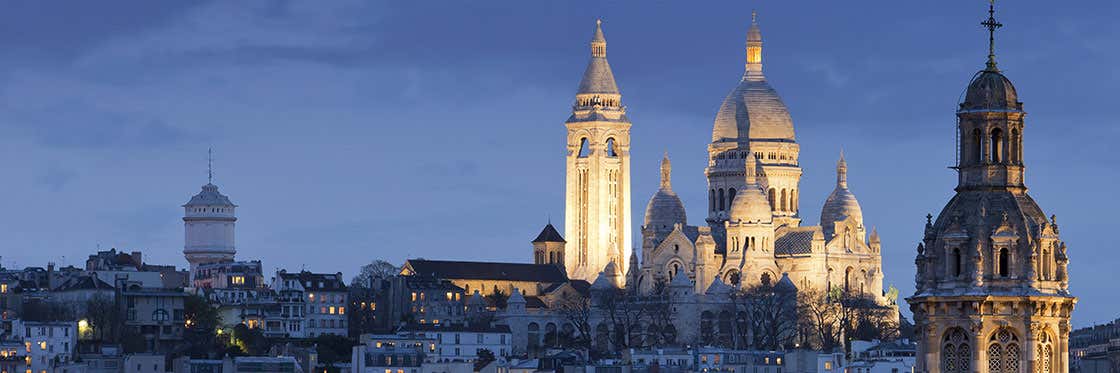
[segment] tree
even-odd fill
[[[592,332],[590,322],[592,311],[590,299],[580,295],[574,297],[561,300],[557,305],[559,312],[564,318],[574,329],[574,335],[568,336],[562,336],[562,344],[567,346],[589,351],[591,347]]]
[[[493,292],[490,294],[485,296],[485,298],[490,305],[494,306],[496,310],[501,310],[506,308],[509,295],[506,294],[495,285]]]
[[[791,345],[796,335],[797,317],[797,295],[796,291],[777,289],[772,286],[765,284],[743,289],[732,295],[736,310],[744,314],[746,319],[736,323],[737,326],[744,324],[747,330],[737,330],[736,348],[740,341],[749,343],[751,347],[764,350],[779,350]]]
[[[893,307],[880,305],[869,295],[843,291],[837,288],[827,294],[812,290],[804,292],[798,299],[798,307],[801,315],[800,330],[811,331],[811,339],[802,342],[807,344],[811,343],[821,349],[828,350],[838,347],[850,348],[850,341],[858,339],[865,340],[877,339],[890,340],[898,337],[898,325],[892,316],[896,313]]]
[[[221,323],[221,319],[216,308],[212,307],[206,299],[197,295],[189,295],[184,302],[184,310],[185,322],[184,339],[187,344],[187,353],[191,356],[197,358],[209,358],[211,354],[223,349],[219,344],[216,337],[216,332]]]
[[[372,279],[378,278],[385,279],[399,274],[401,269],[398,267],[384,260],[377,259],[361,267],[357,275],[352,278],[350,286],[354,287],[373,288]]]
[[[109,343],[120,343],[122,335],[122,330],[124,322],[120,308],[117,306],[114,300],[102,294],[97,294],[89,299],[86,303],[84,319],[89,323],[89,335],[80,335],[80,338],[101,341]]]
[[[334,367],[335,363],[349,362],[351,354],[351,350],[355,344],[353,341],[345,337],[328,334],[323,334],[315,339],[316,351],[318,355],[319,363],[323,365],[325,369],[331,372],[335,372],[339,371]]]
[[[642,332],[641,328],[642,322],[648,315],[649,308],[647,303],[642,301],[639,297],[628,293],[623,289],[613,289],[611,290],[593,290],[593,297],[597,297],[595,303],[605,311],[611,324],[612,337],[610,341],[614,351],[620,351],[632,347],[640,347]]]

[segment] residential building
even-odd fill
[[[170,352],[183,338],[185,319],[185,299],[188,295],[179,289],[145,288],[135,285],[127,285],[119,291],[120,304],[125,315],[125,326],[144,339],[147,352]]]
[[[20,333],[19,338],[23,343],[26,356],[26,370],[36,373],[54,372],[54,369],[65,366],[72,362],[75,355],[75,350],[77,346],[77,322],[40,322],[20,321],[16,327]]]
[[[276,294],[283,318],[277,322],[285,325],[289,336],[295,338],[313,338],[320,335],[329,334],[344,336],[348,335],[346,311],[349,305],[347,288],[340,273],[328,274],[321,274],[304,271],[296,273],[289,273],[281,269],[273,279],[271,288]]]

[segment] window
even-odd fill
[[[327,309],[329,310],[328,313],[334,315],[332,314],[336,314],[336,308],[333,306],[331,306]]]
[[[345,307],[341,306],[339,307],[338,308],[338,314],[341,315],[345,314]]]
[[[991,139],[990,143],[991,147],[991,161],[996,164],[1001,163],[1002,158],[1001,155],[1003,148],[1003,138],[1002,131],[997,128],[992,130],[991,135]]]
[[[998,272],[1000,277],[1009,277],[1009,252],[1007,248],[1002,248],[999,250],[998,261]]]
[[[417,294],[416,292],[412,292],[411,295],[411,300],[412,302],[416,302],[417,300]]]
[[[590,148],[588,143],[588,139],[585,137],[580,139],[580,143],[577,157],[581,158],[587,158],[590,154]]]
[[[989,372],[994,373],[1015,373],[1019,372],[1019,362],[1021,353],[1017,336],[1007,328],[1003,328],[990,336],[989,341],[988,356]],[[1050,372],[1046,369],[1040,369],[1039,372]],[[1042,347],[1042,340],[1038,346]],[[1043,360],[1040,354],[1040,360]]]
[[[241,285],[245,284],[245,277],[243,276],[231,276],[230,280],[232,285]]]
[[[452,292],[448,292],[447,291],[446,296],[447,301],[452,301],[453,299],[453,294]]]
[[[949,269],[950,275],[954,278],[960,278],[962,270],[961,267],[963,263],[962,260],[961,250],[958,248],[953,248],[952,253],[949,259]]]
[[[615,146],[615,140],[612,138],[608,138],[607,142],[606,143],[606,153],[607,157],[611,157],[612,158],[617,157],[617,154]]]
[[[962,329],[958,328],[954,328],[947,331],[942,347],[941,362],[941,372],[950,373],[966,373],[971,372],[971,350],[968,337]]]
[[[718,205],[719,211],[724,211],[725,209],[725,190],[721,188],[721,189],[718,190]]]
[[[982,142],[982,138],[980,129],[974,129],[972,137],[973,138],[974,154],[972,158],[976,164],[980,164],[983,159],[983,152],[984,146]]]
[[[7,293],[8,289],[8,284],[2,283],[0,283],[0,293]]]

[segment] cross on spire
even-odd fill
[[[989,52],[987,64],[987,71],[998,71],[995,60],[994,47],[994,35],[995,31],[1003,26],[1003,24],[996,21],[994,17],[994,4],[995,0],[990,0],[989,9],[989,18],[980,24],[989,30]]]

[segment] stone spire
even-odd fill
[[[746,47],[746,64],[745,68],[748,75],[752,73],[761,73],[762,69],[762,38],[756,11],[752,11],[752,18],[751,25],[748,32]]]
[[[846,161],[844,157],[843,151],[841,150],[839,159],[837,163],[837,187],[846,189],[848,187],[847,182],[847,166]]]
[[[595,94],[620,95],[612,71],[606,58],[606,48],[607,44],[601,26],[601,20],[597,20],[595,29],[590,44],[591,59],[586,69],[577,94]],[[605,106],[617,106],[609,104]]]
[[[666,152],[663,157],[660,168],[660,189],[668,191],[672,191],[671,182],[671,164],[667,152]]]

